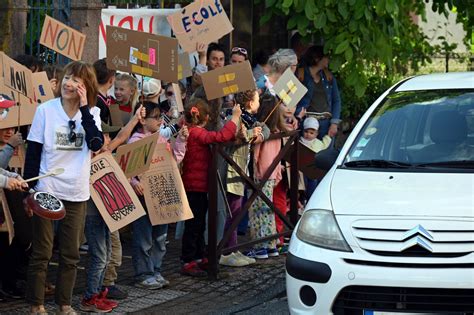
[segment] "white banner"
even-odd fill
[[[166,18],[167,16],[181,10],[179,9],[102,9],[101,16],[101,22],[99,26],[99,58],[106,58],[106,26],[108,25],[120,27],[132,30],[146,32],[159,35],[174,37],[170,26]],[[197,53],[195,52],[189,55],[192,69],[197,65],[198,59]]]

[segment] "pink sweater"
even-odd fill
[[[262,179],[265,173],[275,158],[281,150],[281,139],[276,139],[272,140],[265,141],[256,145],[254,149],[254,175],[255,179],[260,180]],[[269,179],[274,179],[278,183],[282,178],[281,167],[281,163],[278,163],[276,167],[270,175]]]

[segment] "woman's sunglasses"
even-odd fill
[[[76,127],[76,125],[75,120],[69,120],[68,124],[70,131],[68,137],[69,142],[75,142],[77,137],[77,136],[74,130]]]
[[[234,52],[238,52],[246,56],[248,55],[248,53],[246,49],[238,47],[233,47],[235,48],[232,48],[231,52],[234,53]]]

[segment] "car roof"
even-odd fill
[[[448,73],[438,73],[416,76],[408,79],[398,86],[395,91],[399,92],[400,91],[428,90],[443,89],[474,89],[474,72],[452,72]]]

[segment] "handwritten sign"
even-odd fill
[[[176,162],[171,153],[167,148],[167,144],[156,144],[151,164],[150,169],[139,177],[144,189],[144,195],[149,217],[152,225],[165,224],[176,222],[193,218],[193,215],[189,205],[181,178]]]
[[[184,112],[183,97],[182,99],[181,89],[180,89],[178,84],[174,83],[172,83],[172,87],[174,94],[174,96],[176,103],[178,111],[179,113]]]
[[[256,89],[256,87],[249,61],[235,64],[215,69],[211,71],[201,74],[203,84],[208,101],[214,99],[239,92],[254,89]]]
[[[35,102],[31,99],[25,96],[10,88],[3,84],[4,81],[2,77],[0,77],[0,94],[4,94],[8,96],[13,100],[20,106],[15,106],[4,110],[1,117],[0,124],[0,129],[6,128],[17,127],[18,125],[22,126],[31,124],[37,107]]]
[[[86,36],[80,32],[46,15],[39,43],[73,60],[81,60],[82,55],[84,48]]]
[[[148,170],[150,166],[152,156],[158,139],[159,134],[158,132],[153,134],[138,141],[125,145],[120,146],[117,150],[116,159],[121,168],[125,174],[126,178],[130,178],[140,174]]]
[[[193,2],[178,12],[167,17],[169,23],[183,50],[187,52],[192,52],[196,50],[196,44],[199,42],[207,44],[217,40],[232,31],[233,27],[220,1],[218,0],[203,0]]]
[[[44,103],[45,102],[51,99],[55,98],[50,82],[48,79],[46,72],[35,72],[37,73],[32,73],[32,77],[34,90],[34,102],[38,104]]]
[[[24,166],[25,159],[26,153],[26,149],[24,144],[21,144],[15,148],[12,156],[10,159],[8,166],[12,169],[16,169],[23,170]]]
[[[18,63],[14,60],[3,53],[0,53],[1,54],[3,73],[4,85],[21,94],[29,98],[33,98],[33,94],[32,73],[28,68]]]
[[[288,108],[292,109],[296,107],[298,103],[304,96],[308,90],[299,80],[294,74],[291,68],[288,68],[279,79],[276,83],[273,88],[275,92],[282,101]]]
[[[188,53],[184,52],[178,55],[178,63],[179,61],[178,68],[178,80],[180,80],[192,76],[192,68],[190,62],[190,56]]]
[[[108,227],[113,232],[127,225],[146,214],[139,200],[119,166],[110,153],[98,154],[91,162],[90,179],[90,188],[91,196],[95,204]]]
[[[119,27],[107,26],[107,67],[111,69],[115,69],[120,71],[138,74],[159,79],[170,82],[178,82],[178,41],[174,38],[162,36],[124,29]]]
[[[1,211],[3,212],[3,216],[0,215],[0,232],[7,232],[8,234],[9,244],[11,244],[14,237],[14,225],[10,210],[3,189],[0,189],[0,202],[3,210],[0,210]]]

